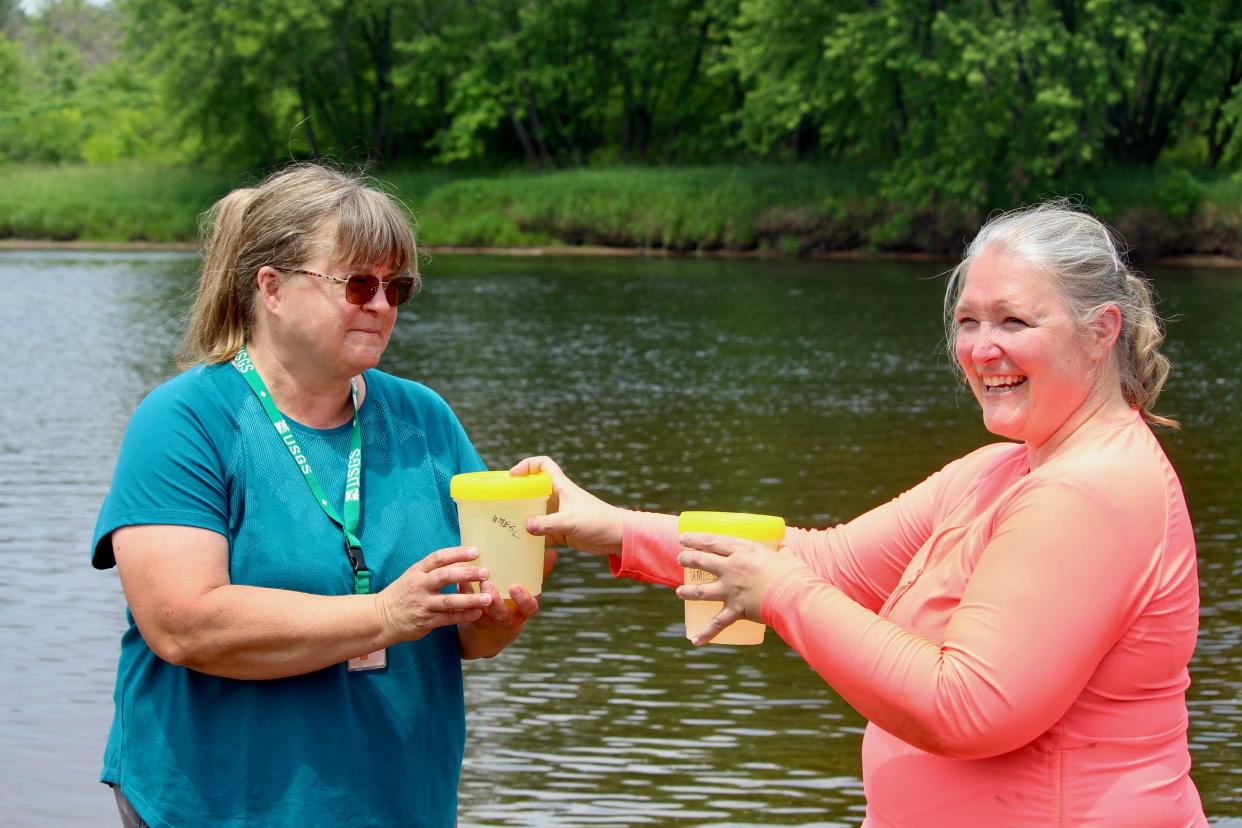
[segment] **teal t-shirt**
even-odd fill
[[[114,697],[115,715],[104,759],[103,781],[119,785],[142,818],[154,826],[453,826],[465,733],[460,647],[455,627],[441,628],[422,639],[389,647],[386,669],[349,674],[343,664],[283,680],[245,681],[210,676],[163,661],[146,646],[131,616],[123,637]],[[230,364],[194,367],[157,388],[139,405],[129,425],[92,543],[94,567],[114,566],[111,532],[126,525],[171,524],[207,528],[228,538],[231,582],[327,595],[347,595],[354,584],[340,529],[326,517],[251,389]],[[360,536],[376,592],[428,554],[459,543],[459,527],[448,485],[451,475],[485,468],[448,404],[425,386],[373,370],[365,373],[366,395],[360,410],[363,451]],[[351,426],[319,431],[290,422],[324,489],[341,511]]]

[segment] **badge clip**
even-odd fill
[[[359,672],[385,668],[387,663],[386,652],[386,648],[383,648],[361,656],[349,659],[347,666],[348,671],[353,672]]]

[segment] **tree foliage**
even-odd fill
[[[839,0],[830,4],[779,0],[117,0],[100,7],[78,0],[47,0],[28,15],[11,0],[0,1],[0,158],[100,162],[136,156],[253,164],[317,155],[385,163],[552,167],[635,162],[805,161],[854,164],[877,171],[877,194],[904,206],[892,229],[897,234],[954,204],[963,218],[1012,203],[1085,169],[1110,165],[1237,169],[1242,155],[1242,0]]]

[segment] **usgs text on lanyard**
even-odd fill
[[[358,534],[360,519],[361,437],[359,420],[356,382],[351,381],[351,399],[354,411],[352,426],[350,452],[348,456],[342,515],[337,514],[296,440],[287,421],[274,404],[265,384],[250,359],[244,345],[233,359],[232,364],[246,381],[266,412],[278,436],[289,451],[291,458],[298,467],[311,492],[327,517],[341,529],[344,535],[344,548],[354,574],[354,594],[366,594],[370,593],[370,573],[367,568]],[[386,666],[386,651],[382,649],[348,661],[350,671],[374,669]]]

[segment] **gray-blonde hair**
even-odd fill
[[[956,327],[955,312],[971,263],[985,250],[995,246],[1049,274],[1070,312],[1084,328],[1104,309],[1114,304],[1121,312],[1121,329],[1114,348],[1123,398],[1150,423],[1177,428],[1177,421],[1154,413],[1153,408],[1172,367],[1168,358],[1159,351],[1164,335],[1149,283],[1126,263],[1119,239],[1104,223],[1079,208],[1070,199],[1057,199],[990,218],[967,248],[961,263],[950,273],[945,299],[945,323],[949,354],[955,354]]]
[[[236,189],[219,200],[199,220],[204,260],[180,357],[182,368],[202,362],[218,363],[230,360],[245,343],[254,323],[257,271],[265,265],[281,270],[297,269],[316,256],[353,267],[385,267],[397,272],[409,268],[417,278],[418,253],[412,228],[412,217],[402,202],[355,176],[314,163],[297,163],[272,174],[253,187]]]

